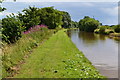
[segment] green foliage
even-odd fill
[[[65,28],[70,28],[71,26],[71,18],[69,13],[64,11],[63,12],[63,16],[62,14],[63,17],[62,22],[63,20],[63,24],[62,27]]]
[[[72,21],[71,24],[71,28],[78,28],[78,22],[76,22]]]
[[[105,32],[106,26],[100,26],[99,29],[99,33],[100,33],[104,34]]]
[[[44,24],[48,26],[48,28],[52,29],[56,29],[54,28],[57,27],[60,25],[61,27],[62,23],[62,15],[63,13],[62,12],[57,10],[52,7],[39,8],[33,7],[29,7],[27,10],[27,8],[22,11],[24,14],[23,14],[19,12],[18,18],[25,24],[22,25],[26,27],[26,31],[27,30],[31,27],[37,25]]]
[[[106,29],[104,33],[105,34],[109,35],[110,33],[114,33],[114,30],[112,29]]]
[[[52,7],[47,7],[39,9],[39,14],[41,22],[41,24],[43,24],[47,25],[49,29],[55,29],[57,27],[62,25],[62,15],[63,13],[62,12],[57,10]]]
[[[114,33],[114,29],[112,27],[108,26],[102,26],[98,27],[98,29],[95,29],[94,32],[97,33],[103,34],[107,34],[107,35],[111,33]]]
[[[40,16],[38,16],[38,11],[39,9],[35,7],[29,7],[27,10],[27,8],[22,11],[24,14],[23,14],[19,12],[17,17],[21,20],[19,21],[21,21],[25,24],[22,25],[25,26],[27,31],[30,27],[40,24],[41,20],[40,22]]]
[[[116,33],[120,33],[120,25],[115,25],[114,27],[113,25],[113,29],[114,29]]]
[[[12,44],[8,44],[3,46],[2,48],[2,52],[3,56],[2,55],[3,66],[2,70],[3,74],[2,77],[4,77],[12,75],[12,73],[13,73],[17,70],[12,68],[12,67],[17,65],[18,63],[26,58],[25,56],[27,56],[31,53],[33,48],[37,47],[39,44],[40,43],[44,40],[49,38],[53,33],[53,31],[51,30],[46,29],[48,28],[42,28],[41,31],[34,32],[27,34],[22,34],[23,37],[16,42],[17,43]]]
[[[8,16],[7,17],[7,18],[2,19],[2,40],[9,43],[12,43],[19,39],[21,36],[22,26],[22,22],[13,15],[15,14]]]
[[[91,32],[95,32],[93,31],[100,25],[99,21],[89,17],[90,16],[85,16],[83,20],[82,18],[79,22],[79,27],[81,31]]]
[[[59,26],[55,28],[55,32],[57,32],[63,28],[60,26]]]
[[[21,14],[19,11],[17,16],[11,15],[6,17],[8,18],[4,18],[2,23],[3,25],[2,29],[3,33],[2,35],[3,39],[2,37],[3,41],[4,41],[8,43],[12,43],[19,39],[21,36],[21,32],[22,30],[26,31],[27,30],[31,27],[35,26],[36,25],[44,24],[48,26],[49,29],[54,29],[59,26],[62,26],[64,24],[66,27],[72,25],[70,24],[71,20],[70,15],[66,12],[61,11],[57,10],[52,7],[48,7],[42,8],[30,7],[29,5],[29,8],[25,8],[24,11],[23,9]],[[67,20],[67,24],[66,22]]]
[[[95,29],[94,32],[95,33],[99,33],[99,29]]]
[[[113,37],[114,35],[115,37],[116,33],[120,33],[120,25],[110,25],[112,26],[104,25],[106,26],[101,26],[97,28],[99,29],[95,29],[94,32],[97,33],[109,35],[109,34],[112,35],[109,33],[113,33]]]

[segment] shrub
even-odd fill
[[[104,34],[105,32],[105,28],[106,30],[105,26],[102,26],[98,28],[100,29],[99,32],[100,33]]]
[[[99,24],[100,25],[99,21],[94,19],[95,18],[91,18],[87,16],[85,16],[84,19],[80,20],[79,23],[79,29],[82,31],[90,32],[94,32],[95,29],[98,28]]]
[[[99,33],[99,29],[95,29],[94,32],[95,33]]]
[[[100,26],[99,28],[94,30],[94,33],[107,34],[107,35],[111,33],[114,33],[114,29],[113,29],[108,26]]]
[[[2,19],[2,40],[8,43],[13,43],[21,37],[22,26],[22,22],[13,15],[14,16],[11,15],[9,16],[7,16],[7,18]]]
[[[120,25],[117,25],[113,26],[114,29],[116,33],[120,33]]]
[[[104,34],[108,34],[107,35],[111,33],[114,33],[114,30],[112,29],[106,29],[104,33]]]

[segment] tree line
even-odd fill
[[[17,15],[11,14],[12,15],[7,15],[7,17],[2,19],[2,29],[1,27],[2,33],[2,40],[8,43],[13,43],[21,37],[22,37],[21,32],[27,31],[29,28],[34,26],[43,24],[47,26],[48,26],[49,29],[56,29],[57,27],[62,28],[69,28],[74,26],[75,27],[76,25],[74,21],[72,21],[69,13],[64,11],[60,11],[56,9],[53,8],[55,7],[47,7],[43,8],[31,7],[29,5],[29,8],[26,8],[21,11],[23,12],[18,12],[18,14]]]
[[[48,26],[49,29],[64,28],[78,28],[82,31],[90,32],[101,33],[105,33],[105,29],[110,29],[107,31],[111,32],[113,31],[117,32],[120,32],[120,25],[115,25],[111,27],[108,28],[108,27],[101,25],[103,24],[93,18],[88,17],[90,16],[86,16],[78,22],[72,21],[71,18],[70,14],[68,12],[62,11],[55,9],[53,8],[55,7],[46,7],[42,8],[32,7],[29,6],[29,8],[26,8],[21,11],[23,12],[18,12],[18,14],[17,15],[11,14],[12,15],[7,15],[7,17],[2,19],[2,29],[1,27],[2,35],[2,40],[8,43],[13,43],[22,37],[21,31],[22,32],[26,31],[30,28],[34,26],[43,24],[44,25]]]
[[[112,26],[106,25],[102,25],[102,23],[101,23],[97,20],[93,19],[95,18],[90,18],[89,16],[85,16],[84,18],[80,20],[78,26],[81,31],[92,32],[103,34],[117,33],[120,33],[120,25],[119,24],[117,25],[110,25]]]

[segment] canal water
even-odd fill
[[[104,35],[97,34],[88,32],[83,32],[78,30],[80,29],[75,29],[71,30],[68,30],[67,35],[68,33],[68,35],[79,50],[83,52],[84,54],[92,63],[99,71],[101,74],[109,78],[118,78],[118,41],[114,40],[115,39],[110,39],[108,36]]]

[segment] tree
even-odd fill
[[[9,43],[13,43],[21,37],[22,26],[22,22],[17,18],[16,19],[16,15],[15,17],[13,14],[9,16],[6,17],[8,18],[3,18],[2,21],[2,40]]]
[[[63,23],[62,27],[65,28],[70,28],[71,26],[71,18],[68,12],[62,11],[63,12],[63,16],[62,14],[63,18],[62,19]]]
[[[78,28],[78,22],[74,21],[71,22],[71,27],[74,28]]]
[[[53,29],[57,27],[62,25],[62,12],[57,10],[52,7],[39,8],[33,7],[29,7],[27,10],[27,8],[22,11],[23,13],[23,14],[19,12],[18,17],[24,24],[22,25],[26,27],[26,31],[27,30],[31,27],[37,25],[44,24],[48,26],[48,28]]]
[[[29,6],[28,10],[27,8],[22,11],[24,14],[20,13],[19,11],[18,16],[18,17],[20,20],[21,21],[25,24],[22,25],[25,26],[27,31],[30,27],[40,24],[41,20],[40,22],[40,16],[38,16],[38,11],[39,9],[35,7],[31,7]]]
[[[47,7],[39,9],[39,13],[41,24],[43,24],[47,25],[49,29],[53,29],[57,27],[62,25],[62,15],[63,13],[62,12],[55,9],[53,8],[55,7]]]
[[[79,29],[82,31],[90,32],[94,32],[95,29],[100,25],[99,21],[89,17],[90,16],[85,16],[83,20],[82,18],[79,22]]]

